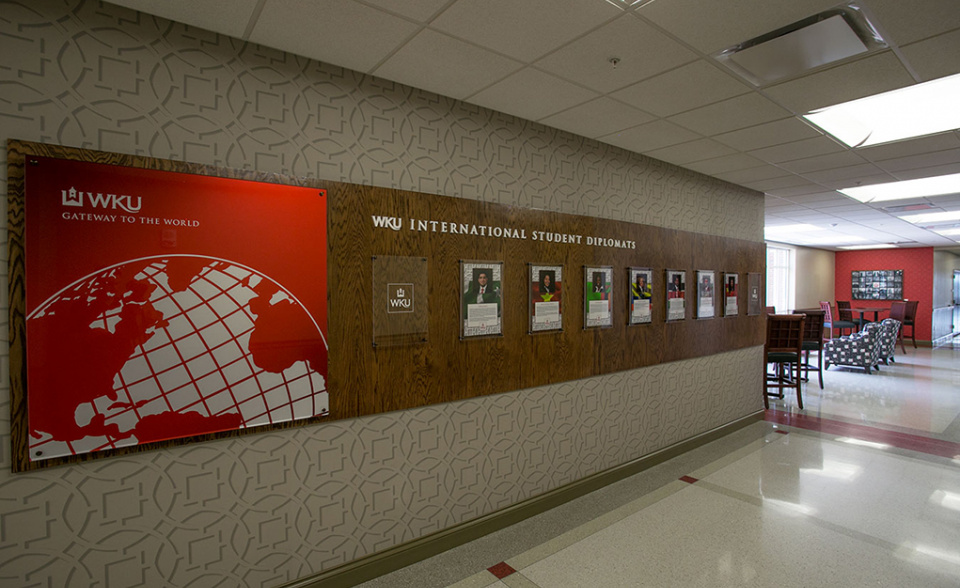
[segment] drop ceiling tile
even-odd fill
[[[749,155],[738,153],[696,162],[683,166],[689,169],[709,175],[761,166],[763,162]]]
[[[767,204],[766,209],[773,213],[786,217],[793,217],[794,214],[801,213],[808,211],[808,209],[804,207],[787,202],[783,204]]]
[[[179,22],[242,39],[259,0],[208,0],[200,3],[195,0],[168,0],[161,2],[154,0],[112,0],[111,3]]]
[[[402,47],[373,72],[375,75],[440,94],[459,99],[465,98],[522,67],[521,63],[429,29],[424,29]]]
[[[680,165],[735,153],[732,148],[709,139],[700,139],[648,152],[645,155],[664,161]]]
[[[364,0],[365,4],[374,6],[386,11],[395,13],[415,20],[422,23],[426,23],[433,16],[443,7],[450,2],[447,0]]]
[[[763,166],[719,174],[715,177],[737,184],[741,184],[788,176],[790,173],[773,166],[767,165]]]
[[[899,171],[893,174],[898,180],[905,180],[960,173],[960,163],[956,163],[929,167]]]
[[[775,100],[799,114],[807,113],[815,109],[837,104],[914,84],[913,79],[892,51],[888,50],[880,53],[773,86],[768,87],[763,91]]]
[[[944,133],[886,144],[857,149],[857,151],[867,159],[873,161],[881,161],[946,150],[960,148],[960,139],[954,131]]]
[[[249,38],[250,41],[336,65],[364,72],[368,71],[393,51],[419,28],[416,24],[355,2],[343,2],[336,0],[275,0],[261,14]],[[374,36],[368,31],[378,31]]]
[[[782,177],[763,180],[746,183],[747,187],[764,192],[771,190],[782,189],[800,186],[808,186],[810,183],[805,179],[799,176],[790,175]]]
[[[780,167],[799,174],[806,174],[812,172],[866,164],[867,163],[864,159],[854,152],[850,151],[841,151],[839,152],[786,162],[780,163]]]
[[[849,213],[862,211],[868,208],[866,205],[856,202],[849,198],[847,202],[848,203],[834,206],[825,206],[829,209],[829,213],[838,216],[844,217]]]
[[[525,62],[529,63],[611,19],[622,15],[621,9],[607,2],[584,2],[580,0],[527,0],[520,2],[513,0],[458,0],[433,21],[430,26],[435,29]]]
[[[704,60],[700,60],[627,87],[612,94],[613,97],[662,117],[689,110],[749,92],[749,88],[743,83]]]
[[[654,2],[639,9],[638,14],[660,26],[690,45],[707,54],[720,50],[772,31],[837,5],[834,0],[796,0],[789,2],[771,2],[767,0],[739,0],[735,2],[705,2],[701,0],[672,0],[668,2]]]
[[[824,189],[821,185],[808,182],[804,184],[787,188],[779,188],[767,190],[767,194],[771,194],[792,200],[796,197],[820,192]]]
[[[960,29],[902,47],[901,51],[907,61],[921,77],[921,81],[928,81],[955,74],[960,72]]]
[[[770,206],[782,205],[784,206],[792,204],[792,203],[782,198],[766,194],[764,196],[765,207],[769,210]]]
[[[717,135],[714,139],[742,151],[749,151],[762,148],[820,136],[823,134],[796,116],[755,126]]]
[[[790,214],[791,218],[802,223],[809,224],[820,227],[832,225],[836,218],[831,215],[825,214],[821,212],[813,210],[804,210],[806,211],[797,212]]]
[[[900,0],[863,0],[877,17],[878,25],[884,29],[892,42],[902,45],[957,28],[960,21],[960,7],[955,0],[911,0],[907,2]]]
[[[548,55],[536,63],[537,67],[559,76],[606,93],[698,59],[696,54],[648,24],[627,13],[612,22]],[[614,56],[621,60],[615,67],[608,62]]]
[[[960,164],[960,148],[936,152],[885,160],[875,164],[880,168],[891,173],[909,170],[915,170],[943,165],[949,165]]]
[[[842,214],[844,210],[850,210],[850,199],[845,200],[829,201],[814,203],[807,203],[806,205],[819,210],[833,214]]]
[[[839,180],[850,180],[845,183],[845,187],[849,187],[856,184],[862,178],[874,178],[884,174],[872,164],[867,163],[823,170],[814,171],[802,174],[813,181],[827,185]]]
[[[656,119],[652,115],[607,97],[600,97],[543,119],[539,121],[547,125],[569,131],[584,136],[595,138],[649,122]]]
[[[834,191],[829,192],[819,192],[802,195],[796,195],[787,199],[799,204],[816,208],[828,205],[846,205],[852,202],[850,198]]]
[[[671,117],[670,121],[706,136],[710,136],[764,123],[783,118],[791,114],[761,95],[753,92]]]
[[[844,147],[826,135],[817,137],[751,151],[750,155],[771,163],[779,163],[843,151]]]
[[[812,172],[803,176],[830,189],[842,189],[864,184],[889,182],[895,179],[888,174],[879,172],[873,165],[867,165]]]
[[[536,121],[596,97],[596,93],[578,86],[549,74],[528,67],[470,97],[468,101],[475,104],[530,120]]]
[[[641,153],[684,142],[691,141],[700,137],[696,134],[683,128],[663,120],[657,120],[633,128],[603,136],[598,139],[610,144]]]
[[[887,214],[879,211],[871,210],[863,210],[859,211],[854,211],[846,212],[843,216],[848,219],[858,221],[877,219],[884,219],[889,218]]]
[[[937,203],[944,206],[956,206],[960,205],[960,194],[956,194],[952,195],[940,196],[934,197],[930,197],[929,200]]]

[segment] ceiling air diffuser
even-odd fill
[[[887,46],[885,42],[866,18],[861,9],[854,5],[847,5],[820,13],[726,49],[713,55],[715,59],[757,87],[799,75],[813,69]]]

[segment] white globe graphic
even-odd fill
[[[27,333],[46,342],[35,358],[28,347],[28,389],[31,459],[39,460],[227,429],[241,428],[329,414],[325,379],[327,343],[315,320],[297,299],[269,277],[235,262],[200,256],[169,255],[133,260],[100,270],[59,291],[27,317]],[[63,374],[42,364],[45,353],[74,357],[74,374]],[[291,316],[297,325],[290,340],[270,338],[275,333],[288,333]]]

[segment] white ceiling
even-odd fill
[[[112,0],[116,4],[410,85],[573,132],[766,193],[766,225],[812,224],[822,230],[782,241],[834,250],[843,238],[861,238],[865,244],[899,243],[903,246],[956,247],[958,242],[902,220],[883,206],[933,204],[931,211],[960,209],[960,194],[868,205],[835,192],[838,188],[960,172],[960,131],[854,150],[823,134],[799,117],[810,110],[960,72],[960,0],[856,0],[890,47],[757,89],[718,64],[710,54],[838,5],[832,0],[658,0],[641,5],[633,0],[203,0]]]

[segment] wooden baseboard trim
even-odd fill
[[[652,453],[586,477],[497,511],[434,533],[358,559],[323,572],[285,584],[280,588],[347,588],[405,567],[514,524],[659,464],[764,419],[764,411],[759,411],[729,423]]]

